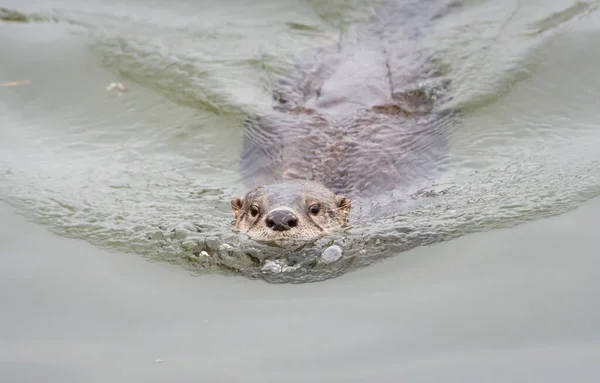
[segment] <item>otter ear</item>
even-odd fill
[[[242,197],[238,197],[231,200],[231,206],[233,210],[234,217],[238,217],[237,216],[243,205],[243,199]]]
[[[348,215],[350,211],[351,207],[351,200],[347,198],[344,196],[338,196],[340,195],[336,196],[336,206],[346,213],[346,215]]]

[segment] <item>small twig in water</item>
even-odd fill
[[[1,86],[7,87],[12,86],[16,86],[28,84],[32,83],[32,81],[28,80],[24,80],[22,81],[13,81],[5,82],[1,84],[0,85]]]

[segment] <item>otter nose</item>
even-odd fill
[[[276,231],[285,231],[297,226],[298,224],[298,219],[296,215],[290,210],[284,209],[278,209],[270,212],[266,219],[266,226]]]

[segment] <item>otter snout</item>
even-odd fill
[[[282,240],[303,241],[309,241],[342,228],[347,222],[351,205],[350,200],[343,196],[335,194],[332,190],[317,182],[302,180],[288,180],[288,181],[255,187],[244,196],[231,199],[235,226],[243,233],[248,234],[253,240],[270,242]]]
[[[278,209],[270,212],[267,217],[265,221],[266,226],[271,229],[275,231],[286,231],[298,226],[298,218],[294,212],[288,209]]]

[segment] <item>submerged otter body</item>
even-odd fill
[[[423,29],[449,7],[440,0],[423,0],[410,2],[386,3],[367,25],[360,40],[320,52],[311,63],[299,66],[298,70],[279,83],[274,92],[277,103],[270,114],[249,120],[245,127],[241,169],[245,184],[252,190],[245,196],[232,200],[236,227],[257,239],[264,240],[291,238],[307,240],[339,228],[354,217],[372,217],[391,212],[411,190],[434,178],[444,162],[445,146],[444,135],[437,127],[442,117],[436,110],[436,87],[428,88],[424,83],[440,76],[433,70],[419,43]],[[273,211],[282,209],[291,213],[281,215],[297,225],[276,226],[268,218]],[[319,206],[319,215],[312,214],[310,209]]]

